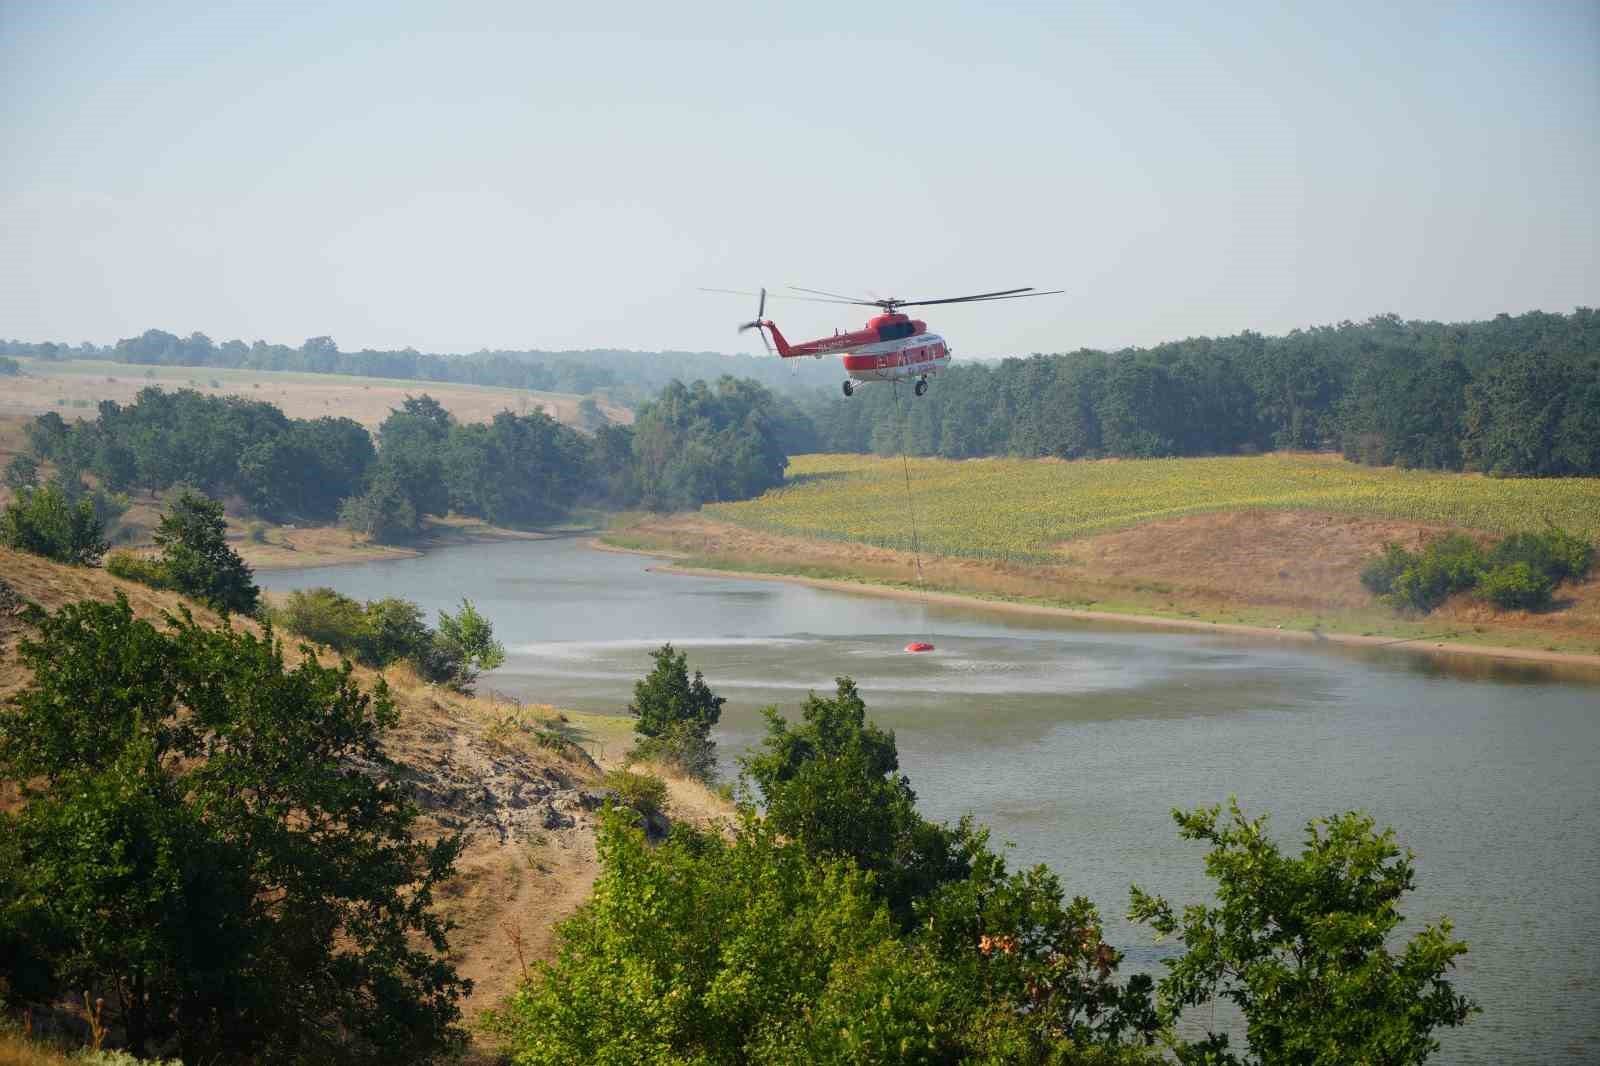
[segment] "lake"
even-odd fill
[[[405,596],[432,612],[470,598],[509,650],[506,666],[483,677],[479,687],[579,710],[624,713],[633,682],[650,669],[649,651],[670,639],[728,702],[716,737],[730,774],[735,757],[762,737],[761,707],[775,705],[793,718],[808,690],[831,692],[836,675],[854,677],[876,722],[895,730],[902,763],[928,816],[946,820],[970,811],[1014,847],[1017,864],[1045,863],[1102,909],[1109,939],[1128,954],[1125,970],[1160,970],[1149,932],[1124,921],[1130,881],[1181,904],[1206,897],[1202,847],[1178,840],[1169,811],[1238,798],[1248,813],[1270,812],[1276,837],[1296,847],[1306,819],[1360,807],[1416,853],[1418,890],[1404,903],[1410,929],[1448,914],[1471,949],[1459,965],[1457,986],[1485,1007],[1466,1028],[1442,1034],[1441,1063],[1594,1062],[1600,1047],[1600,677],[1527,664],[1435,657],[1413,651],[1257,640],[941,606],[771,581],[651,573],[648,557],[594,550],[579,538],[458,546],[415,558],[257,575],[273,591],[327,584],[354,597]],[[930,639],[937,652],[910,656],[901,649],[912,639]]]

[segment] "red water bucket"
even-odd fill
[[[934,650],[934,645],[928,642],[914,641],[906,645],[905,651],[909,653],[915,653],[930,652]]]

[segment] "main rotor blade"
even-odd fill
[[[844,296],[839,294],[805,288],[792,285],[788,288],[798,292],[811,293],[815,297],[825,297],[829,299],[816,302],[836,302],[866,306],[878,306],[883,302]],[[805,297],[790,297],[803,299]]]
[[[1055,290],[1034,292],[1029,289],[1023,289],[1004,292],[965,297],[923,301],[897,301],[897,306],[921,306],[970,302],[987,302],[1006,299],[1025,298],[1063,293],[1068,290]]]
[[[855,303],[864,301],[831,300],[824,300],[811,297],[768,293],[766,298],[777,300],[792,301],[848,303]],[[744,296],[761,295],[757,292],[751,291],[704,287],[697,287],[697,291],[731,294]]]
[[[958,297],[933,300],[909,301],[895,301],[899,303],[921,305],[956,302],[996,298],[1032,292],[1032,287],[1026,287]]]

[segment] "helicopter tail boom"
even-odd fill
[[[773,321],[768,320],[760,323],[770,334],[773,342],[777,349],[780,357],[787,358],[793,357],[806,353],[794,352]]]

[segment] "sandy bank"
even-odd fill
[[[575,534],[522,531],[495,527],[473,520],[432,520],[424,537],[407,546],[391,546],[372,543],[340,527],[270,527],[263,542],[254,541],[230,531],[230,544],[251,568],[258,571],[311,568],[381,560],[417,557],[430,550],[446,547],[511,540],[538,540]]]

